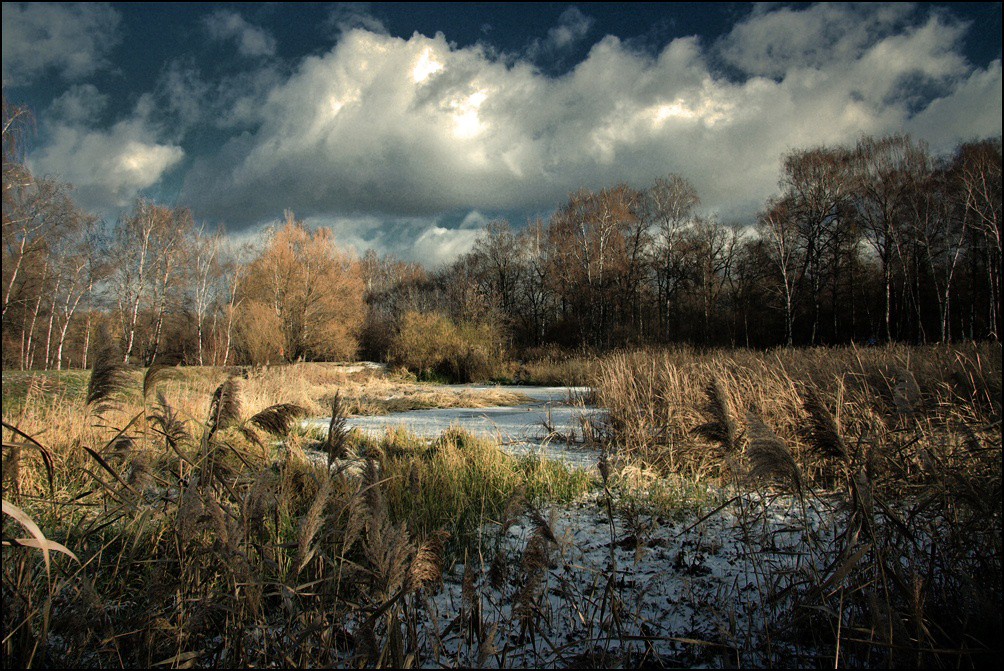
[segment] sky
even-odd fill
[[[699,191],[702,212],[727,223],[750,223],[767,198],[777,194],[782,156],[795,149],[853,144],[862,136],[907,132],[943,155],[962,142],[1002,134],[1001,3],[906,4],[567,3],[85,4],[3,3],[2,75],[6,100],[29,107],[35,120],[25,159],[34,174],[68,181],[79,206],[111,222],[141,197],[191,209],[195,219],[239,237],[253,236],[291,211],[310,226],[329,226],[340,246],[438,265],[468,251],[483,224],[500,217],[519,227],[532,217],[547,217],[579,188],[597,190],[623,183],[641,190],[671,172],[688,178]]]

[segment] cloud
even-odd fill
[[[234,40],[241,55],[254,58],[272,56],[276,53],[276,42],[274,38],[261,28],[252,25],[236,12],[224,10],[219,10],[205,17],[204,23],[211,37],[221,41]]]
[[[345,2],[336,4],[330,12],[326,22],[329,28],[333,29],[338,35],[344,34],[356,29],[361,29],[374,33],[385,35],[390,34],[383,22],[370,13],[370,3],[362,2]]]
[[[906,128],[910,133],[927,140],[933,151],[943,154],[953,150],[959,143],[1001,135],[1003,77],[1001,60],[997,59],[986,68],[974,71],[947,95],[932,101],[930,105],[911,119]]]
[[[18,86],[27,84],[48,70],[56,70],[64,80],[76,81],[110,65],[106,56],[119,42],[120,14],[106,3],[3,3],[2,48],[2,75],[5,86]]]
[[[471,211],[462,218],[459,225],[445,217],[396,217],[392,218],[368,216],[348,217],[307,217],[302,220],[309,228],[324,227],[331,230],[335,244],[361,258],[370,249],[379,255],[390,254],[401,260],[418,262],[430,268],[448,264],[472,249],[477,235],[488,220],[479,212]]]
[[[279,67],[270,62],[264,62],[260,67],[242,68],[232,73],[218,75],[214,78],[205,74],[189,60],[176,60],[167,65],[158,79],[153,91],[155,115],[161,125],[169,127],[180,140],[189,130],[206,127],[227,130],[256,127],[263,122],[261,102],[280,81]]]
[[[534,61],[549,58],[559,58],[560,54],[579,44],[586,36],[594,23],[594,19],[585,15],[576,6],[570,6],[559,17],[557,25],[549,29],[547,36],[544,40],[534,40],[527,49],[527,57]]]
[[[717,48],[726,61],[749,75],[783,78],[795,69],[819,69],[858,60],[877,40],[903,28],[914,9],[906,2],[868,7],[851,7],[834,3],[822,3],[803,9],[758,5],[747,19],[739,23],[719,41]]]
[[[364,213],[384,221],[422,220],[426,228],[408,243],[422,249],[441,243],[451,228],[434,219],[445,211],[539,210],[559,206],[577,188],[599,189],[623,182],[642,189],[669,172],[681,173],[695,183],[707,211],[746,221],[776,189],[781,156],[794,148],[853,143],[863,134],[879,135],[913,129],[921,139],[953,136],[967,128],[998,134],[1001,106],[999,61],[985,71],[969,67],[957,48],[965,27],[933,13],[925,18],[897,7],[824,5],[797,11],[785,8],[757,11],[716,45],[704,46],[695,38],[676,38],[656,54],[640,52],[611,35],[597,41],[576,68],[561,77],[546,76],[525,59],[502,63],[478,46],[457,48],[442,35],[404,39],[360,29],[347,31],[330,52],[304,59],[289,78],[276,82],[260,108],[261,125],[231,140],[218,154],[197,161],[185,182],[181,198],[206,214],[241,225],[290,207],[300,216],[356,219]],[[725,57],[745,74],[739,80],[723,77],[710,63]],[[373,240],[391,245],[399,240],[374,234]]]
[[[170,169],[179,164],[185,154],[180,146],[158,141],[156,132],[148,123],[151,103],[148,96],[142,98],[132,116],[116,123],[106,130],[92,126],[93,116],[104,104],[106,98],[92,86],[79,86],[71,89],[54,102],[47,115],[45,134],[49,141],[28,157],[28,165],[34,174],[54,176],[75,185],[74,199],[85,209],[104,211],[128,206],[141,191],[157,184]]]
[[[94,85],[88,84],[71,86],[67,91],[53,101],[46,115],[61,119],[66,123],[75,124],[92,122],[105,110],[109,97],[101,93]]]

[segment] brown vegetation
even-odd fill
[[[284,226],[274,233],[262,252],[246,269],[246,278],[242,283],[236,320],[238,327],[237,346],[247,362],[254,363],[306,360],[351,360],[355,357],[358,335],[364,319],[363,287],[357,264],[335,250],[329,229],[318,229],[312,234],[287,211]]]
[[[585,488],[585,476],[565,477],[539,460],[519,461],[458,431],[427,445],[394,435],[379,445],[345,434],[340,421],[333,421],[323,442],[288,431],[307,408],[274,398],[313,396],[313,406],[331,389],[353,389],[352,377],[335,366],[285,366],[236,376],[220,371],[150,367],[140,381],[111,346],[97,361],[85,394],[49,405],[29,392],[23,406],[5,405],[4,446],[3,654],[5,666],[132,666],[206,664],[225,666],[363,664],[401,667],[431,654],[413,631],[426,607],[424,595],[439,588],[447,541],[466,548],[487,519],[502,517],[506,500],[518,489],[534,497],[571,497]],[[329,452],[327,468],[303,456],[306,445]],[[375,381],[380,392],[396,389],[393,382]],[[327,407],[343,412],[338,392]],[[285,436],[277,453],[269,436]],[[362,477],[349,466],[362,460]],[[42,552],[47,570],[39,572]]]
[[[719,478],[734,485],[750,553],[765,566],[761,600],[781,605],[765,636],[808,638],[813,646],[869,664],[878,652],[888,665],[967,665],[999,657],[1001,568],[1001,346],[995,345],[954,348],[894,348],[782,350],[762,355],[749,352],[644,352],[611,356],[602,366],[598,394],[600,404],[610,408],[608,442],[614,454],[693,479]],[[801,505],[801,543],[788,551],[812,567],[810,575],[782,569],[774,542],[756,535],[770,514],[766,502],[784,491]],[[834,520],[833,531],[814,531],[808,509],[821,509]]]

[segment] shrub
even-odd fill
[[[389,354],[392,362],[405,367],[417,376],[427,379],[438,375],[454,382],[488,381],[502,366],[501,337],[498,329],[490,325],[465,322],[456,324],[441,314],[409,311],[402,318],[399,331],[392,341]]]

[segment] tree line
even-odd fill
[[[428,274],[410,264],[370,260],[380,279],[367,295],[370,329],[389,333],[405,312],[436,310],[459,323],[474,322],[494,325],[516,352],[551,345],[599,350],[653,344],[683,343],[700,346],[825,345],[898,341],[920,343],[999,338],[1001,325],[1001,138],[961,144],[950,157],[935,159],[924,145],[903,134],[879,138],[864,137],[854,145],[795,150],[783,157],[778,194],[766,201],[753,226],[728,225],[697,213],[701,201],[693,185],[681,175],[667,175],[641,191],[625,185],[575,192],[547,221],[533,220],[517,232],[505,221],[494,221],[483,230],[472,251],[442,271]]]
[[[69,184],[29,174],[21,155],[29,113],[3,100],[3,359],[5,369],[87,367],[96,341],[116,340],[127,363],[183,363],[205,365],[366,358],[450,363],[457,376],[470,377],[491,357],[522,357],[550,347],[595,350],[668,343],[756,347],[898,341],[926,342],[1000,337],[1001,193],[1001,138],[964,143],[950,157],[933,158],[925,146],[904,135],[860,139],[855,145],[794,150],[782,158],[779,193],[765,203],[753,226],[729,224],[699,214],[700,195],[683,175],[666,175],[642,190],[623,185],[574,192],[547,220],[536,219],[517,229],[500,219],[483,228],[472,250],[444,268],[432,269],[369,252],[359,260],[340,250],[328,229],[309,230],[288,211],[256,244],[237,244],[221,230],[209,231],[185,209],[142,200],[115,222],[102,222],[76,207]],[[429,341],[453,342],[451,352],[436,351]]]

